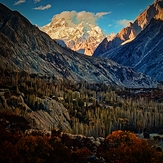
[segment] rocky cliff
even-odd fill
[[[114,50],[113,49],[118,47],[122,44],[128,43],[129,42],[133,40],[140,32],[146,28],[146,27],[150,22],[152,18],[163,20],[163,1],[161,0],[157,0],[159,1],[153,1],[155,2],[146,9],[137,17],[133,23],[129,23],[127,27],[122,29],[115,37],[113,40],[109,41],[108,40],[107,46],[106,45],[104,46],[108,48],[102,48],[103,46],[102,44],[103,42],[98,46],[93,55],[94,56],[107,56],[103,54],[103,53],[108,51],[109,54],[109,49],[110,50]],[[100,50],[100,49],[103,49],[101,51]]]
[[[115,50],[114,50],[104,53],[104,55],[123,65],[128,66],[129,66],[140,72],[142,72],[150,76],[156,80],[161,81],[163,80],[163,73],[162,75],[163,67],[162,65],[163,61],[163,29],[163,21],[159,20],[153,19],[145,29],[131,42],[122,46],[121,46]]]
[[[19,95],[11,95],[10,97],[4,96],[2,93],[4,92],[1,92],[0,97],[0,111],[11,112],[12,112],[17,115],[25,117],[28,121],[29,122],[32,129],[40,129],[49,131],[54,128],[58,130],[59,129],[60,129],[64,131],[71,131],[70,120],[69,114],[67,109],[60,103],[51,98],[47,97],[48,98],[43,98],[35,97],[37,98],[36,101],[39,101],[39,108],[37,109],[31,109],[33,108],[29,107],[28,100],[27,102],[23,93],[19,93]]]

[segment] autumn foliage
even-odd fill
[[[41,132],[35,131],[29,134],[27,134],[19,132],[12,132],[8,130],[5,129],[4,126],[0,125],[0,163],[82,163],[86,161],[87,157],[92,155],[93,154],[89,148],[90,147],[86,147],[84,143],[81,143],[79,147],[79,141],[72,139],[68,136],[67,137],[59,135],[58,131],[54,131],[53,130],[52,135]],[[71,144],[67,144],[70,140]],[[57,132],[57,134],[54,133]]]
[[[158,152],[153,148],[148,145],[147,141],[141,139],[137,137],[134,133],[125,131],[117,130],[119,131],[115,131],[107,136],[105,142],[98,147],[98,152],[97,154],[102,157],[106,159],[105,160],[113,162],[126,163],[162,163],[163,161],[163,154],[159,152]]]
[[[106,138],[97,148],[97,154],[94,153],[95,146],[89,138],[81,135],[74,135],[63,133],[59,131],[54,130],[49,134],[39,131],[34,131],[30,133],[26,133],[19,125],[18,121],[19,117],[12,115],[5,115],[3,119],[1,115],[0,128],[0,163],[87,163],[89,158],[91,158],[91,156],[95,156],[93,161],[98,160],[95,158],[102,158],[103,162],[110,163],[163,163],[163,152],[155,149],[148,145],[147,141],[138,138],[134,133],[120,130],[112,132],[112,134],[109,134]],[[26,125],[26,121],[22,119],[21,126]],[[8,127],[12,122],[14,130]]]

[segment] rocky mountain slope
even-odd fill
[[[106,56],[123,65],[132,67],[133,68],[137,71],[144,73],[159,81],[163,81],[163,30],[163,21],[159,20],[153,19],[147,27],[131,42],[122,46],[121,46],[115,50],[114,50],[104,53],[104,56]]]
[[[152,18],[159,19],[163,20],[163,4],[162,6],[163,1],[161,0],[155,0],[153,4],[151,5],[138,16],[134,22],[129,24],[126,28],[124,28],[117,34],[113,40],[109,41],[108,42],[105,38],[105,41],[102,41],[96,49],[93,55],[94,56],[108,56],[103,54],[104,52],[108,51],[109,54],[109,50],[113,50],[115,48],[119,47],[119,46],[131,41],[143,30],[144,30],[151,20]]]
[[[67,109],[60,103],[53,99],[49,98],[44,98],[44,99],[37,97],[37,100],[39,100],[40,104],[39,103],[40,107],[38,110],[34,110],[30,108],[24,99],[25,99],[24,95],[22,92],[19,96],[11,95],[12,96],[6,98],[4,94],[6,93],[1,91],[0,98],[0,111],[8,111],[8,112],[12,110],[15,114],[22,116],[26,118],[30,124],[31,128],[36,129],[40,129],[48,131],[52,128],[58,129],[62,128],[65,131],[71,131],[70,121],[70,117]]]
[[[148,77],[140,73],[136,73],[130,68],[122,66],[108,59],[100,59],[79,54],[69,49],[64,48],[59,45],[46,34],[40,31],[36,26],[32,25],[29,21],[16,11],[12,11],[7,8],[1,4],[0,7],[0,18],[1,22],[0,31],[0,53],[1,67],[9,69],[18,70],[24,70],[30,73],[36,73],[40,75],[53,76],[58,79],[62,79],[64,78],[69,80],[78,81],[85,80],[89,82],[97,82],[95,83],[103,82],[105,83],[128,87],[155,87],[157,83],[153,81]]]
[[[49,24],[42,27],[40,29],[48,34],[52,39],[56,39],[63,40],[67,46],[68,47],[73,50],[87,55],[92,55],[95,49],[98,45],[104,38],[105,37],[100,27],[92,24],[86,24],[83,22],[76,24],[72,22],[71,23],[63,17],[61,18],[57,16],[55,16]]]

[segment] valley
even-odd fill
[[[87,136],[104,137],[114,131],[119,129],[128,130],[136,132],[140,131],[143,132],[144,128],[148,128],[149,132],[159,132],[162,130],[163,120],[163,100],[162,98],[163,92],[161,88],[154,89],[140,88],[135,89],[119,88],[102,83],[93,83],[83,82],[75,83],[74,81],[64,80],[58,80],[44,76],[40,77],[35,74],[29,74],[25,72],[10,72],[6,70],[0,72],[3,77],[0,82],[1,84],[1,95],[1,111],[10,112],[25,117],[30,123],[32,128],[40,129],[50,131],[52,128],[59,129],[75,134],[82,134]],[[140,123],[142,127],[139,128]]]
[[[41,163],[45,162],[68,163],[127,163],[131,162],[136,163],[162,163],[163,159],[163,151],[162,146],[163,136],[163,80],[162,67],[163,41],[162,36],[163,22],[162,16],[163,0],[155,0],[153,4],[151,5],[137,17],[135,21],[121,31],[116,35],[111,35],[105,38],[100,28],[91,24],[72,24],[72,22],[63,18],[53,17],[51,23],[41,28],[33,24],[26,18],[17,11],[13,11],[0,2],[0,145],[2,150],[0,152],[0,162],[5,163],[6,161],[10,163],[20,162],[25,163],[36,162]],[[159,134],[156,136],[152,136],[153,133]],[[109,13],[97,13],[103,15]],[[53,36],[57,35],[57,39]]]
[[[18,159],[23,161],[22,157],[27,160],[23,162],[29,162],[32,160],[44,161],[55,160],[69,162],[80,162],[99,161],[103,162],[121,160],[118,155],[124,151],[124,160],[141,159],[150,160],[151,158],[142,157],[138,158],[134,156],[127,157],[125,149],[121,149],[122,142],[127,145],[129,141],[134,142],[132,151],[135,152],[137,145],[143,147],[146,154],[148,147],[152,153],[152,159],[163,160],[159,152],[154,151],[162,148],[161,144],[163,131],[163,98],[162,100],[163,91],[162,87],[156,89],[150,88],[135,88],[119,88],[101,83],[91,84],[87,82],[76,83],[66,80],[58,80],[44,76],[40,77],[35,74],[29,74],[25,72],[10,72],[4,69],[1,73],[0,87],[5,89],[0,89],[0,113],[1,149],[5,152],[6,148],[10,154],[13,149],[18,153],[16,156],[8,155],[0,155],[0,160]],[[139,139],[133,133],[152,135],[151,133],[158,133],[160,138],[157,142],[153,136],[149,141]],[[116,145],[117,156],[114,160],[110,155],[114,150]],[[57,152],[62,153],[67,152],[66,160]],[[129,136],[129,140],[123,142],[123,135]],[[157,145],[154,149],[147,144]],[[26,150],[27,146],[33,153]],[[40,156],[38,150],[44,154]],[[11,146],[5,146],[7,142]],[[116,140],[113,144],[112,139]],[[29,145],[34,142],[33,146]],[[118,138],[120,142],[118,146]],[[40,145],[44,145],[43,149]],[[119,149],[122,152],[118,153]],[[80,161],[75,160],[80,158]],[[51,151],[50,155],[47,153]]]

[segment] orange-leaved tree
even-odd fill
[[[104,158],[108,161],[116,162],[117,161],[125,163],[131,163],[129,162],[136,163],[163,163],[162,153],[157,152],[154,148],[150,147],[146,141],[139,138],[133,133],[132,132],[117,130],[119,131],[114,131],[113,133],[108,135],[105,140],[104,143],[99,146],[96,154]]]

